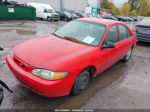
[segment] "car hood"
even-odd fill
[[[63,62],[61,61],[66,61],[72,58],[74,58],[81,55],[81,54],[86,53],[92,50],[94,47],[89,46],[76,43],[71,41],[65,40],[61,38],[59,38],[53,35],[49,35],[51,36],[48,36],[37,38],[23,42],[23,43],[16,45],[13,49],[13,53],[14,51],[15,56],[19,58],[26,63],[32,65],[33,67],[40,68],[48,68],[48,66],[56,65],[60,65],[58,64]]]

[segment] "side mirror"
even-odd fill
[[[115,48],[115,47],[114,43],[110,42],[105,42],[102,46],[103,50],[105,48]]]

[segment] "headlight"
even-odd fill
[[[64,78],[68,75],[68,72],[54,72],[49,70],[41,69],[34,69],[30,72],[33,74],[44,79],[49,80],[58,80]]]
[[[11,48],[10,54],[13,59],[14,57],[14,53],[12,49]]]

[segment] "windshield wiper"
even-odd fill
[[[64,36],[63,38],[60,36],[54,33],[51,34],[60,38],[64,39],[78,43],[86,45],[90,45],[86,43],[76,39],[72,37]]]
[[[62,38],[62,37],[54,33],[51,34],[54,35],[54,36]]]
[[[72,37],[65,36],[64,39],[72,41],[78,43],[88,45],[90,45],[86,43],[76,39]]]

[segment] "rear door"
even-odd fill
[[[107,35],[103,43],[103,44],[107,42],[111,42],[114,43],[115,47],[116,48],[107,48],[101,49],[101,57],[102,59],[99,66],[101,66],[98,68],[100,68],[99,72],[101,72],[108,68],[112,65],[114,64],[119,60],[120,52],[119,36],[117,25],[113,25],[109,30]]]
[[[119,38],[120,42],[118,43],[120,43],[121,57],[121,58],[124,57],[131,48],[133,44],[132,41],[132,39],[131,34],[129,30],[125,25],[121,24],[118,25],[119,31]]]

